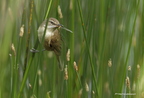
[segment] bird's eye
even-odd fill
[[[52,21],[48,21],[52,24],[56,24]]]

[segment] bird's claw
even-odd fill
[[[40,51],[33,48],[30,50],[30,52],[35,53],[39,52]]]

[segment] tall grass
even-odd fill
[[[0,3],[0,58],[0,98],[71,98],[144,98],[144,34],[143,24],[144,26],[144,2],[141,0],[74,0],[34,0],[25,1],[27,0],[1,0]],[[73,33],[70,33],[64,30],[61,30],[61,34],[63,39],[62,51],[60,59],[64,65],[64,71],[59,70],[56,58],[53,52],[47,51],[36,53],[31,53],[30,49],[34,48],[40,50],[44,49],[43,44],[38,43],[37,32],[38,28],[43,21],[49,17],[53,17],[59,20],[64,26],[73,31]],[[61,10],[63,18],[60,17],[58,10],[58,5]],[[68,60],[68,56],[70,56],[70,60]]]

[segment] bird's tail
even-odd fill
[[[57,61],[58,61],[58,65],[60,70],[63,71],[63,64],[61,63],[60,56],[56,55]]]

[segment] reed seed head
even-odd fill
[[[64,79],[67,80],[68,80],[68,75],[67,64],[64,70],[64,75],[65,73]]]
[[[129,90],[130,88],[130,80],[128,76],[126,79],[126,85]]]
[[[62,12],[59,4],[58,6],[58,10],[59,18],[63,18]]]
[[[66,55],[67,61],[70,61],[70,50],[69,48]]]
[[[16,51],[13,43],[12,42],[11,48],[14,54],[15,57],[16,55]]]
[[[20,29],[20,31],[19,36],[22,37],[23,37],[24,31],[24,25],[22,25]]]
[[[78,68],[76,62],[74,60],[74,68],[77,72],[78,70]]]
[[[112,66],[112,62],[111,57],[108,61],[108,66],[111,67]]]

